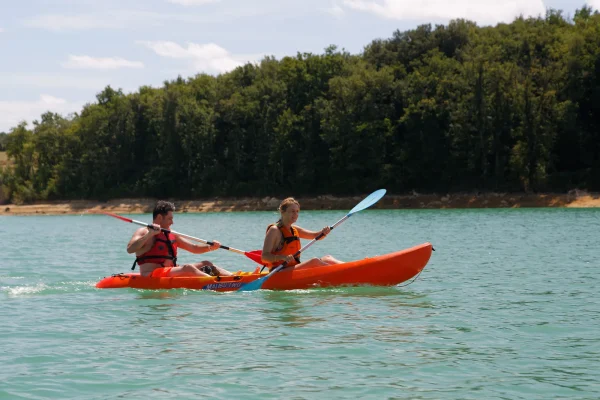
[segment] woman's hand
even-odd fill
[[[330,233],[331,229],[328,225],[321,230],[321,232],[316,236],[323,235],[316,240],[320,240],[327,236]]]
[[[287,264],[285,265],[289,265],[295,262],[293,255],[287,255],[286,257],[285,255],[283,261]]]

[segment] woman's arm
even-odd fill
[[[331,230],[329,226],[324,227],[322,230],[318,231],[310,231],[305,229],[298,226],[294,226],[298,231],[299,237],[303,239],[314,239],[323,232],[324,238],[328,233],[329,235],[330,229]]]

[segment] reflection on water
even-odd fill
[[[305,300],[299,293],[278,291],[265,291],[264,299],[269,302],[267,307],[260,310],[270,319],[281,322],[290,327],[302,327],[314,322],[323,321],[323,318],[311,316],[311,311]]]
[[[308,295],[313,298],[318,297],[365,297],[369,298],[388,297],[410,297],[425,297],[425,294],[403,290],[396,286],[383,287],[379,286],[347,286],[345,287],[338,287],[314,288],[307,290],[295,290],[284,292],[292,294],[292,293]]]
[[[139,291],[137,297],[138,299],[142,300],[159,299],[163,300],[164,299],[178,299],[185,295],[182,290],[178,289],[172,290],[161,290],[155,291],[147,290]]]

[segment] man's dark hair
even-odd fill
[[[169,211],[175,212],[175,206],[172,202],[164,201],[161,200],[157,202],[153,212],[153,219],[160,215],[166,216]]]

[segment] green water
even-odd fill
[[[363,211],[338,227],[327,239],[312,246],[305,256],[331,255],[346,260],[390,252],[430,240],[436,249],[429,264],[416,281],[406,287],[317,289],[308,291],[224,293],[185,291],[97,290],[94,285],[101,277],[128,270],[133,259],[124,250],[135,226],[104,216],[0,217],[0,241],[4,244],[0,261],[0,398],[53,399],[287,398],[301,399],[600,399],[600,335],[599,256],[600,210],[548,209]],[[272,213],[175,214],[175,230],[246,250],[259,249],[266,225],[277,217]],[[341,218],[345,211],[304,212],[300,215],[299,225],[316,230]],[[211,261],[232,270],[253,270],[253,265],[245,257],[222,250],[209,254]],[[198,261],[197,256],[181,253],[181,262]],[[149,215],[134,215],[135,219],[148,221]]]

